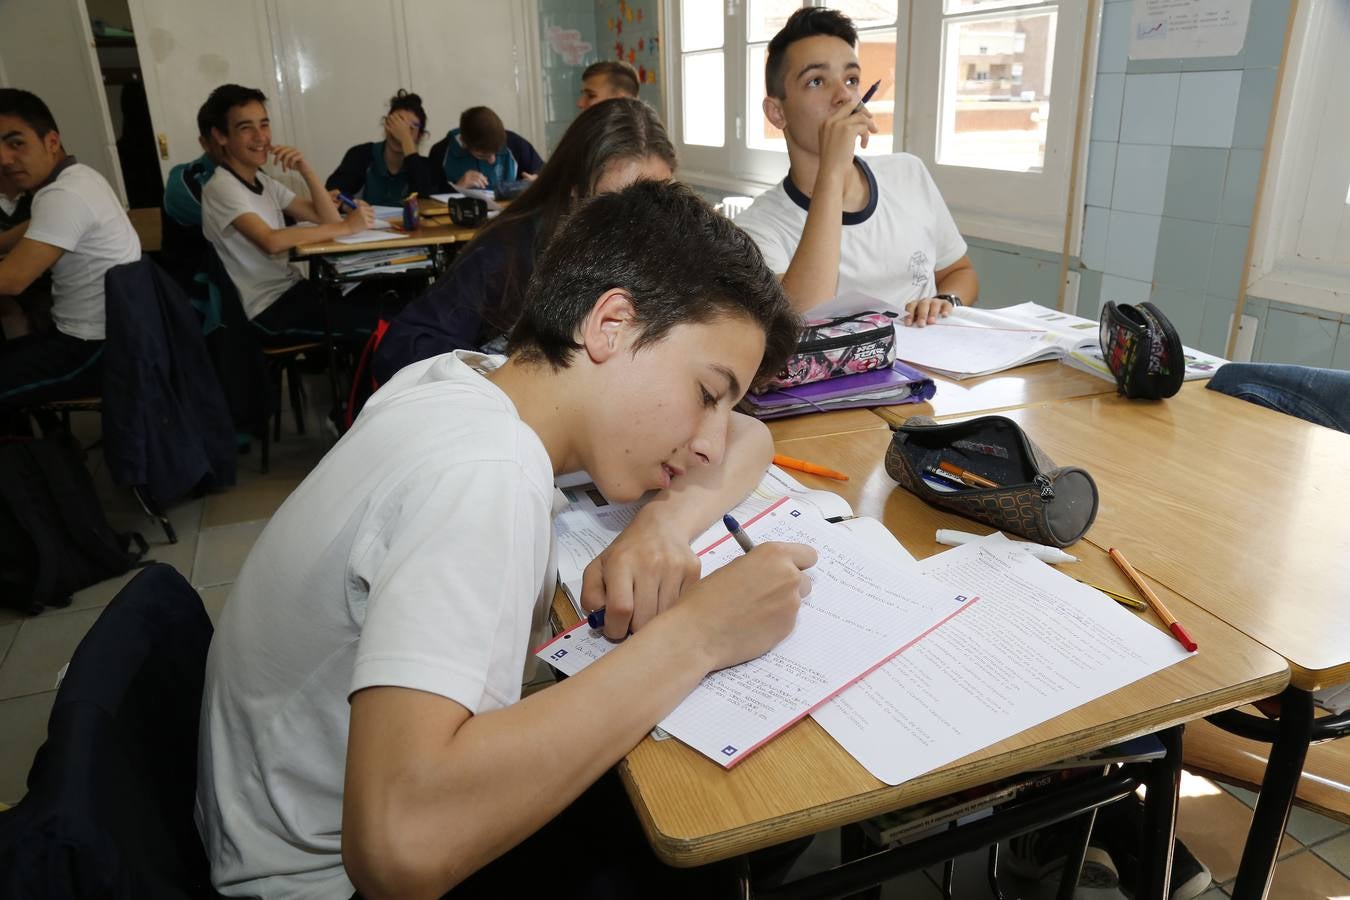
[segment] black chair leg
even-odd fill
[[[297,434],[303,436],[305,432],[304,416],[305,394],[302,377],[298,370],[296,358],[291,358],[286,370],[291,406]]]
[[[169,544],[176,544],[178,540],[176,532],[167,516],[149,501],[139,486],[133,486],[132,490],[135,497],[146,515],[157,520],[163,531]]]

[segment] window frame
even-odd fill
[[[895,98],[893,152],[910,152],[923,160],[939,186],[963,235],[1057,252],[1061,249],[1069,194],[1074,125],[1078,114],[1078,75],[1084,40],[1089,39],[1086,2],[1056,0],[1058,15],[1052,77],[1052,110],[1047,134],[1046,157],[1041,173],[1023,173],[936,164],[934,153],[937,138],[936,99],[940,85],[939,56],[943,17],[941,0],[899,0],[896,23]],[[724,50],[726,62],[725,144],[721,149],[687,145],[683,141],[683,87],[679,76],[666,80],[666,108],[671,111],[668,126],[681,159],[680,179],[706,187],[753,195],[776,185],[788,171],[786,153],[745,148],[743,136],[750,117],[761,113],[749,103],[742,119],[741,104],[748,84],[747,0],[724,0]],[[664,5],[668,39],[665,45],[667,71],[681,73],[680,0],[668,0]],[[995,11],[1003,15],[1044,6],[1047,0],[1017,0]],[[999,210],[990,210],[985,202],[990,195],[1009,196],[1014,197]],[[823,0],[806,0],[802,5],[829,5]]]
[[[1246,273],[1246,295],[1341,314],[1350,313],[1350,263],[1312,259],[1301,254],[1300,235],[1306,223],[1325,214],[1316,204],[1317,197],[1342,194],[1348,184],[1334,181],[1334,171],[1318,171],[1314,163],[1322,141],[1337,139],[1333,129],[1350,130],[1344,116],[1326,115],[1326,110],[1343,109],[1350,100],[1350,87],[1326,76],[1341,56],[1338,41],[1350,34],[1350,11],[1326,0],[1308,0],[1299,4],[1285,59],[1276,108],[1273,114],[1263,182],[1260,192],[1250,268]]]

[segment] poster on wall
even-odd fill
[[[1250,10],[1251,0],[1134,0],[1128,57],[1132,59],[1169,59],[1173,58],[1231,56],[1240,52],[1244,45]]]
[[[640,96],[660,110],[660,33],[661,11],[659,0],[597,0],[597,24],[603,23],[602,44],[607,37],[610,46],[601,48],[601,57],[625,61],[634,67],[640,87]]]

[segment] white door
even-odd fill
[[[125,204],[126,197],[115,147],[115,138],[84,0],[0,0],[0,84],[32,91],[44,100],[57,122],[65,150],[104,175]]]
[[[151,114],[161,148],[167,147],[167,158],[161,153],[160,165],[165,178],[171,166],[194,159],[201,153],[197,139],[196,112],[214,88],[227,82],[261,89],[269,97],[269,111],[279,138],[285,132],[286,98],[280,95],[274,73],[271,31],[266,0],[232,0],[228,3],[172,0],[128,0]]]

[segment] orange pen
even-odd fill
[[[774,464],[784,468],[791,469],[841,481],[849,481],[848,475],[829,468],[805,461],[790,457],[776,454],[773,458]]]
[[[1190,652],[1194,652],[1198,646],[1186,630],[1148,586],[1133,567],[1117,549],[1111,547],[1107,553],[1141,593],[1155,612],[1182,646]]]

